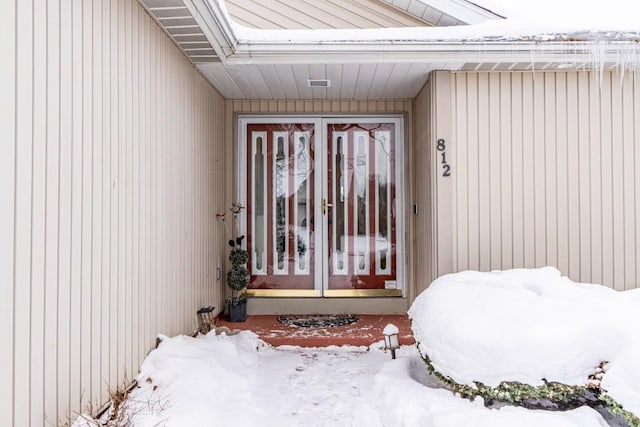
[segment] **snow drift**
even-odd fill
[[[410,310],[414,335],[423,356],[428,356],[435,370],[459,384],[475,386],[475,381],[494,388],[503,382],[517,382],[539,387],[546,381],[584,387],[602,362],[606,362],[606,371],[603,375],[602,388],[619,403],[635,414],[640,414],[640,390],[637,384],[640,377],[640,290],[618,292],[602,286],[574,283],[553,267],[538,269],[521,269],[483,273],[470,271],[446,275],[436,280],[415,301]]]

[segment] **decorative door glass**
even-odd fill
[[[325,294],[331,296],[370,295],[374,296],[402,294],[397,283],[396,254],[396,194],[395,123],[357,123],[331,124],[327,125],[327,171],[328,239],[328,284]]]
[[[249,290],[314,290],[314,246],[312,239],[314,232],[313,208],[314,204],[314,124],[248,124],[247,133],[247,224],[249,263],[251,275]]]
[[[399,165],[396,146],[402,135],[398,130],[402,119],[318,119],[300,120],[293,118],[281,122],[260,117],[256,120],[242,119],[240,132],[244,140],[241,156],[244,166],[240,199],[247,207],[243,227],[246,233],[251,277],[249,292],[261,296],[402,296],[402,265],[397,264],[401,250],[398,215],[401,210],[397,186]]]

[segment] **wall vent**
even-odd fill
[[[314,88],[312,87],[321,88],[326,88],[331,86],[331,81],[328,79],[308,79],[307,82],[308,82],[308,86]]]

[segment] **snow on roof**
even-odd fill
[[[324,30],[261,30],[244,27],[230,20],[236,37],[240,41],[252,43],[290,43],[393,42],[472,41],[590,41],[595,40],[640,41],[640,3],[635,0],[609,0],[605,8],[600,0],[500,0],[474,0],[474,4],[507,17],[503,20],[488,20],[479,24],[448,27],[431,27]],[[214,2],[223,0],[208,0]]]
[[[510,19],[525,19],[539,21],[546,21],[553,20],[561,22],[575,22],[598,25],[603,24],[612,27],[627,23],[637,24],[637,15],[640,11],[640,3],[634,0],[575,0],[470,0],[474,4]]]
[[[640,29],[640,2],[634,0],[563,0],[473,0],[473,3],[506,17],[510,27],[522,26],[523,33],[564,33],[587,32],[624,33],[628,32],[637,33]]]
[[[613,6],[598,20],[595,8],[579,7],[580,0],[538,0],[549,7],[532,14],[538,3],[521,1],[516,4],[528,6],[520,9],[514,4],[507,5],[507,0],[477,0],[481,7],[488,7],[492,1],[503,7],[498,11],[507,15],[506,19],[490,19],[478,24],[449,27],[415,27],[411,28],[271,30],[247,28],[233,21],[222,0],[198,0],[198,4],[206,4],[206,10],[199,7],[195,16],[204,17],[201,26],[222,62],[227,65],[291,63],[312,63],[431,62],[457,60],[492,62],[569,62],[589,61],[595,69],[601,69],[605,62],[614,62],[624,69],[640,70],[640,21],[634,22],[635,12],[640,6],[628,2],[636,0],[611,0]],[[569,16],[572,9],[565,5],[552,8],[551,1],[572,3],[576,17]],[[627,4],[630,13],[622,13]]]
[[[356,43],[394,42],[421,43],[444,41],[480,41],[484,42],[499,41],[597,41],[601,40],[616,41],[640,41],[640,26],[636,23],[636,29],[620,30],[611,30],[604,26],[589,30],[579,24],[571,25],[546,23],[542,24],[507,19],[503,21],[493,21],[467,26],[443,27],[426,27],[371,29],[293,30],[255,30],[233,24],[234,32],[238,40],[250,43],[339,43],[343,42]]]

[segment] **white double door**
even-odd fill
[[[401,117],[349,117],[327,118],[279,117],[240,117],[238,155],[239,161],[238,200],[247,207],[241,218],[242,232],[246,235],[251,277],[249,292],[258,296],[402,296],[404,274],[403,249],[403,129]]]

